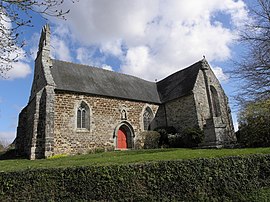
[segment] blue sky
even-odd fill
[[[111,1],[107,0],[91,0],[85,1],[81,0],[73,5],[70,1],[65,1],[63,9],[71,8],[66,21],[52,18],[47,21],[39,15],[34,15],[33,28],[27,27],[22,28],[23,33],[20,37],[28,43],[20,52],[26,53],[26,57],[21,56],[19,63],[13,64],[14,68],[6,74],[9,79],[0,79],[0,140],[9,143],[15,138],[19,112],[28,102],[33,75],[34,60],[37,49],[41,29],[46,23],[50,24],[52,33],[51,44],[51,56],[57,59],[90,65],[137,76],[152,81],[161,79],[170,74],[201,60],[205,55],[228,95],[231,103],[235,102],[232,97],[239,84],[234,83],[225,72],[232,67],[231,59],[238,59],[242,44],[237,44],[238,32],[249,19],[246,1],[238,0],[172,0],[168,1],[162,0],[134,0],[130,1],[122,0]],[[237,108],[232,106],[235,125]]]

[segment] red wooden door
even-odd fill
[[[117,144],[119,149],[127,149],[127,137],[125,132],[126,131],[120,128],[118,131],[118,139],[117,137],[118,141]]]

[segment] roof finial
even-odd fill
[[[205,60],[205,55],[203,55],[203,59]]]

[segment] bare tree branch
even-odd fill
[[[247,52],[242,53],[241,57],[238,61],[234,61],[235,68],[230,72],[232,77],[237,79],[241,81],[240,91],[237,95],[237,98],[241,105],[242,104],[251,101],[257,100],[266,99],[270,98],[270,0],[256,0],[256,4],[250,9],[250,14],[253,20],[250,24],[247,23],[241,33],[240,38],[240,42],[247,47]]]
[[[0,76],[3,76],[5,72],[6,72],[12,68],[12,63],[17,62],[18,58],[21,54],[20,50],[25,44],[25,42],[20,40],[19,37],[22,33],[21,28],[24,27],[33,27],[32,20],[34,14],[40,14],[45,20],[48,17],[55,17],[63,19],[66,19],[65,16],[70,10],[63,10],[59,7],[61,7],[65,0],[0,0]],[[73,3],[80,0],[68,0]]]

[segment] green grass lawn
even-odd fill
[[[212,158],[228,156],[246,155],[253,154],[270,154],[270,148],[249,148],[245,149],[168,149],[146,150],[140,150],[120,151],[108,152],[93,154],[70,156],[58,158],[35,160],[31,161],[26,159],[8,160],[0,160],[0,172],[22,170],[26,169],[47,168],[67,167],[74,166],[104,165],[121,164],[125,164],[154,161],[169,160],[191,159],[194,158]]]

